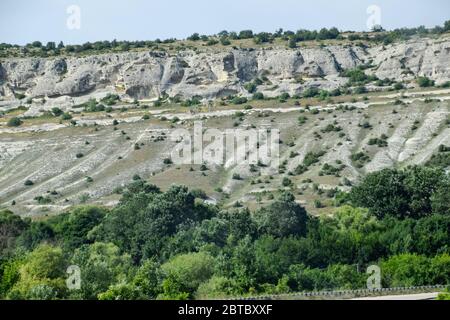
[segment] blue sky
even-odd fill
[[[207,0],[42,0],[0,0],[0,42],[22,44],[37,40],[44,42],[51,41],[76,44],[88,41],[107,40],[152,40],[158,38],[183,38],[195,32],[203,34],[213,34],[222,30],[237,31],[250,28],[255,31],[274,31],[280,27],[286,30],[313,29],[335,26],[342,30],[367,30],[366,22],[369,17],[366,11],[370,5],[379,5],[381,16],[381,24],[388,29],[424,25],[428,27],[442,25],[443,21],[450,19],[450,0],[316,0],[311,1],[299,0],[229,0],[223,1]],[[69,29],[66,24],[69,15],[66,11],[70,5],[77,5],[80,9],[80,29]]]

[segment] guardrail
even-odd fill
[[[323,298],[341,298],[345,296],[353,297],[370,296],[376,295],[378,292],[378,296],[384,295],[388,293],[397,292],[410,292],[430,290],[435,289],[439,289],[441,290],[446,288],[446,285],[430,285],[426,286],[406,287],[381,288],[377,289],[367,289],[345,290],[322,291],[304,292],[298,292],[281,294],[269,295],[262,295],[246,297],[238,297],[230,298],[230,300],[283,300],[296,299]]]

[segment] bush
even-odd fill
[[[52,110],[52,114],[57,117],[62,115],[63,113],[63,111],[59,108],[57,107],[53,107]]]
[[[201,252],[199,253],[191,253],[175,256],[161,266],[161,268],[165,275],[165,278],[162,285],[164,291],[160,298],[167,299],[176,299],[188,297],[192,298],[195,292],[201,283],[208,281],[212,277],[214,270],[214,258],[206,253]]]
[[[22,120],[17,117],[12,117],[14,118],[10,118],[7,123],[7,126],[12,127],[17,127],[21,125],[23,123]]]
[[[364,86],[358,86],[360,87],[356,87],[354,91],[355,94],[363,94],[368,92],[366,87]]]
[[[297,42],[295,38],[293,37],[289,39],[288,42],[288,47],[293,49],[297,47]]]
[[[238,35],[239,39],[248,39],[253,38],[253,31],[251,30],[244,30],[240,31]]]
[[[292,185],[292,181],[289,178],[285,177],[282,180],[282,186],[287,187],[288,187]]]
[[[353,188],[350,193],[350,197],[353,204],[357,206],[367,207],[371,212],[379,218],[383,218],[386,216],[394,216],[400,218],[404,218],[408,217],[415,218],[426,216],[432,213],[432,198],[438,195],[437,191],[442,187],[448,186],[448,179],[443,170],[438,168],[412,167],[404,170],[386,169],[377,172],[368,174],[359,185]]]
[[[401,83],[397,82],[394,86],[394,90],[400,90],[404,89],[404,85]]]
[[[247,98],[243,97],[234,97],[231,101],[231,103],[238,105],[243,104],[248,102]]]
[[[310,87],[312,88],[307,88],[307,89],[303,91],[302,96],[305,98],[311,98],[317,96],[319,93],[319,89],[315,87]]]
[[[255,92],[253,95],[253,99],[256,100],[264,100],[264,94],[260,92]]]
[[[344,71],[343,76],[349,78],[349,82],[350,84],[363,83],[366,81],[367,81],[368,77],[365,73],[364,71],[359,68],[355,68],[357,69],[351,69]]]
[[[429,87],[434,86],[435,82],[432,80],[426,77],[418,77],[417,80],[418,85],[421,87]]]
[[[257,87],[257,85],[253,82],[249,82],[244,84],[244,88],[250,93],[254,93],[256,91]]]
[[[72,118],[72,116],[68,113],[66,112],[62,114],[61,117],[62,120],[71,120]]]
[[[15,98],[19,100],[21,100],[25,98],[26,96],[24,94],[20,93],[14,93]]]
[[[425,256],[407,253],[407,254],[396,255],[383,262],[381,265],[383,271],[382,276],[382,283],[384,287],[404,287],[429,285],[431,283],[446,284],[450,283],[450,276],[448,272],[450,265],[450,256],[447,254],[438,255],[433,258],[428,258]]]
[[[276,237],[286,237],[292,235],[296,235],[301,236],[306,234],[306,226],[309,218],[305,209],[295,202],[295,198],[290,192],[283,192],[277,200],[272,203],[267,207],[261,209],[255,213],[255,219],[259,232],[267,234]]]
[[[194,41],[198,41],[200,40],[200,36],[199,33],[193,33],[191,36],[187,37],[187,40]]]
[[[225,46],[227,46],[231,44],[231,42],[228,38],[224,37],[221,37],[220,39],[220,43]]]
[[[241,176],[237,173],[233,173],[232,178],[232,179],[237,180],[241,180]]]

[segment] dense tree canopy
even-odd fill
[[[443,170],[435,167],[412,167],[402,170],[387,169],[367,175],[346,197],[339,193],[340,206],[330,216],[313,217],[287,192],[281,192],[273,202],[255,211],[244,208],[226,208],[206,204],[200,199],[204,193],[174,185],[164,192],[140,179],[134,181],[123,190],[120,203],[111,210],[93,206],[75,207],[57,216],[39,221],[23,219],[8,211],[0,211],[0,297],[15,299],[179,299],[212,298],[257,294],[332,289],[354,289],[364,287],[368,276],[364,270],[369,264],[381,265],[383,286],[409,286],[429,284],[447,284],[450,280],[450,221],[448,195],[449,179]],[[66,269],[70,264],[80,267],[81,289],[69,290],[66,285]]]
[[[420,167],[416,166],[402,170],[390,169],[385,169],[381,171],[369,174],[365,177],[361,184],[352,189],[350,196],[354,205],[369,208],[370,212],[377,216],[378,218],[382,218],[387,215],[392,215],[401,218],[411,217],[415,218],[431,214],[433,210],[433,199],[435,199],[434,209],[443,210],[442,214],[448,211],[448,203],[442,202],[449,194],[445,192],[449,189],[449,178],[442,169],[434,167]]]

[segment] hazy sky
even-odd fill
[[[366,12],[369,5],[377,5],[380,9],[381,25],[387,29],[424,25],[428,27],[442,25],[443,21],[450,19],[450,0],[311,0],[228,0],[224,1],[212,0],[45,0],[0,0],[0,42],[22,44],[37,40],[44,42],[62,40],[65,44],[102,40],[153,40],[157,38],[183,38],[195,32],[203,34],[213,34],[222,30],[237,31],[245,29],[256,31],[274,31],[280,27],[286,30],[313,29],[335,26],[342,30],[367,30],[367,21],[371,15]],[[75,17],[66,11],[72,5],[76,5],[80,10],[80,28],[68,28],[67,23],[68,18]]]

